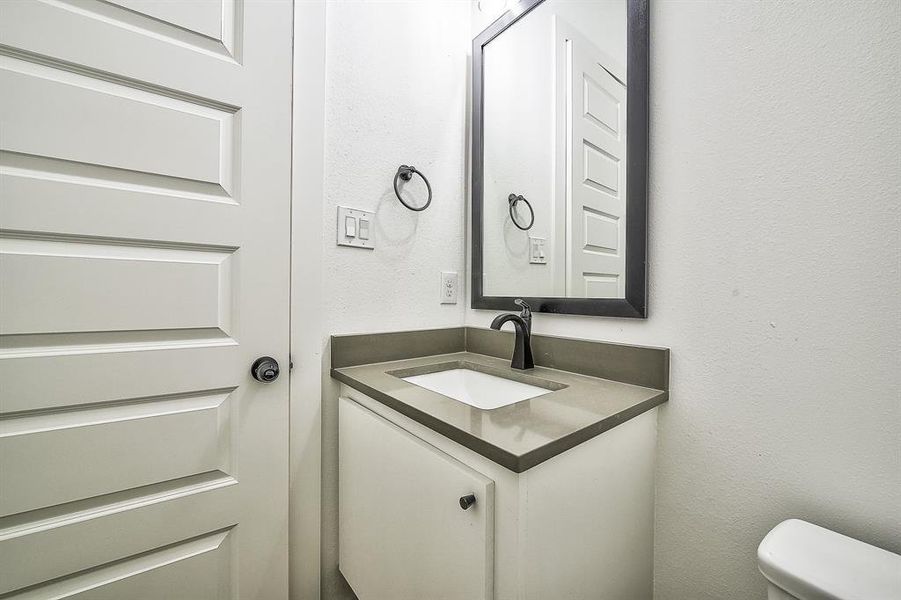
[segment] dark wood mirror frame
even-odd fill
[[[628,80],[627,103],[628,127],[627,131],[626,270],[625,298],[522,297],[535,312],[557,313],[615,317],[647,318],[647,255],[649,72],[649,0],[627,0],[627,66]],[[483,286],[483,96],[483,56],[484,46],[545,0],[520,0],[515,7],[507,11],[473,40],[472,65],[472,180],[471,187],[472,209],[472,309],[519,310],[513,301],[519,296],[485,296]]]

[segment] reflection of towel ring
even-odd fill
[[[432,190],[429,182],[422,172],[418,171],[414,166],[401,165],[397,171],[394,180],[394,191],[399,201],[408,209],[414,211],[422,211],[429,207],[432,200]],[[406,203],[401,196],[398,185],[398,179],[405,181],[411,181],[413,173],[418,174],[425,183],[428,190],[428,199],[426,203],[420,207],[414,207]]]
[[[528,200],[526,200],[524,196],[511,193],[508,198],[509,206],[509,211],[510,217],[514,225],[521,230],[526,231],[532,228],[535,218],[534,210]],[[527,226],[523,226],[518,223],[514,215],[514,211],[516,204],[521,201],[524,202],[528,207],[530,212],[531,218]]]

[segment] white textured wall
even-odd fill
[[[460,271],[462,282],[464,265],[464,163],[467,90],[466,75],[469,40],[469,7],[467,2],[410,0],[405,2],[365,1],[330,2],[327,6],[327,68],[324,245],[325,294],[329,329],[333,333],[362,332],[460,324],[465,299],[454,305],[438,305],[441,270]],[[376,211],[376,247],[374,251],[335,246],[337,205]],[[397,202],[391,182],[400,164],[413,164],[427,175],[434,191],[433,204],[424,212],[411,212]],[[416,177],[411,184],[417,203],[427,195]]]
[[[692,2],[652,0],[651,56],[650,317],[647,321],[538,315],[534,323],[536,332],[672,347],[672,398],[660,413],[655,563],[657,600],[758,599],[765,597],[764,583],[756,568],[756,545],[770,528],[787,517],[800,517],[901,553],[901,200],[901,4],[894,0],[803,2]],[[469,310],[467,323],[486,326],[493,313]]]
[[[464,221],[467,79],[471,16],[469,3],[452,0],[412,0],[401,2],[336,1],[327,3],[325,168],[323,226],[323,331],[327,334],[383,331],[453,326],[462,324],[466,297],[462,293],[458,305],[439,305],[440,271],[458,271],[461,287],[465,279],[464,252]],[[323,353],[322,456],[323,514],[322,537],[323,599],[340,598],[346,594],[337,577],[337,423],[336,388],[327,375],[329,352]],[[337,205],[376,211],[376,249],[365,250],[335,246]],[[399,164],[413,164],[428,176],[434,191],[433,203],[425,212],[415,213],[403,208],[394,197],[392,181]]]

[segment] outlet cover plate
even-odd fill
[[[441,272],[440,304],[456,304],[458,295],[458,272]]]

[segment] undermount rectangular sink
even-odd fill
[[[458,367],[424,374],[400,377],[405,381],[446,396],[476,408],[488,410],[502,407],[552,392],[553,390],[463,367]]]

